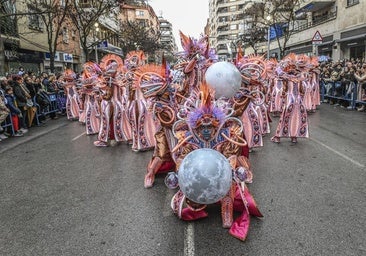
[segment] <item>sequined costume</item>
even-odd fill
[[[297,56],[291,53],[280,62],[280,67],[278,70],[278,75],[285,81],[283,90],[286,97],[286,104],[282,112],[275,134],[271,139],[274,142],[280,142],[280,137],[289,137],[293,143],[297,143],[297,138],[309,138],[309,133],[307,112],[303,100],[304,90],[303,82],[304,78],[301,74],[301,69],[298,67]]]
[[[81,80],[81,84],[82,86],[80,90],[83,96],[83,106],[82,116],[84,120],[86,132],[87,136],[88,135],[98,134],[100,127],[100,106],[98,101],[99,97],[99,89],[97,88],[98,78],[101,74],[101,70],[95,63],[91,62],[86,62],[84,65],[84,69]]]
[[[81,104],[78,92],[76,86],[77,80],[75,72],[74,72],[70,69],[66,69],[62,76],[62,85],[64,89],[66,96],[66,111],[67,119],[72,120],[78,120],[80,112],[80,104]]]
[[[126,81],[125,85],[129,92],[129,99],[128,114],[131,127],[132,131],[132,151],[144,151],[149,150],[154,148],[155,144],[154,133],[155,135],[155,125],[152,113],[148,111],[150,102],[145,99],[139,87],[135,82],[134,77],[134,70],[140,66],[145,64],[145,54],[141,51],[132,51],[127,54],[125,61],[125,66],[127,70],[127,74]]]
[[[248,158],[242,155],[242,150],[247,144],[243,137],[242,124],[240,120],[232,116],[236,113],[234,109],[224,109],[215,105],[208,86],[203,83],[201,87],[200,105],[196,109],[192,109],[185,118],[180,118],[174,124],[172,129],[174,134],[178,141],[177,145],[172,151],[178,169],[184,157],[194,150],[202,148],[208,148],[216,150],[224,155],[229,161],[234,173],[234,179],[227,195],[220,200],[221,210],[222,224],[224,228],[229,228],[229,233],[233,236],[241,240],[245,240],[249,229],[250,215],[262,217],[262,215],[258,209],[254,200],[245,184],[252,182],[252,173]],[[179,218],[189,221],[207,217],[207,213],[205,210],[206,205],[196,203],[186,197],[181,190],[178,190],[172,199],[171,206],[174,212]],[[241,212],[240,216],[234,220],[234,211]],[[244,101],[242,105],[247,105]],[[168,176],[168,181],[172,178]],[[175,185],[170,183],[166,185]]]

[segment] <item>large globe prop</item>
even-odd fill
[[[232,173],[230,164],[226,157],[216,150],[208,149],[198,149],[189,153],[183,160],[179,168],[178,175],[179,186],[184,195],[193,202],[201,204],[211,204],[217,202],[224,197],[225,197],[229,190],[232,182]]]
[[[238,91],[241,86],[242,79],[240,71],[236,67],[236,66],[231,63],[227,62],[216,62],[209,67],[206,72],[205,75],[206,82],[215,90],[215,98],[217,99],[223,97],[229,98],[235,95]]]

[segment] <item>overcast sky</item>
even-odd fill
[[[180,43],[179,30],[186,35],[195,38],[199,38],[200,34],[204,32],[204,28],[207,22],[209,14],[209,0],[148,0],[149,4],[151,5],[155,12],[157,16],[161,16],[169,21],[172,25],[176,43],[179,49],[179,50],[183,50]]]

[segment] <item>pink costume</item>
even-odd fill
[[[128,101],[127,88],[122,86],[123,85],[119,82],[115,84],[114,89],[113,96],[112,100],[114,108],[113,114],[114,126],[114,136],[116,141],[121,142],[127,142],[132,140],[132,131],[128,116],[128,111],[127,107],[128,105]]]
[[[80,110],[80,104],[81,104],[78,92],[77,93],[76,82],[76,75],[72,70],[68,69],[66,69],[63,75],[63,85],[66,96],[66,110],[67,118],[70,120],[76,120],[79,118]]]
[[[101,100],[102,98],[100,105],[100,127],[97,139],[99,139],[98,140],[94,142],[94,145],[98,147],[105,147],[109,146],[108,142],[112,139],[114,139],[113,134],[113,104],[111,100],[113,91],[113,89],[109,86],[112,86],[101,79],[100,79],[97,86],[100,88],[101,92]]]
[[[198,149],[207,148],[216,150],[228,159],[233,171],[233,180],[230,188],[226,195],[217,202],[221,207],[222,226],[229,229],[229,234],[241,240],[245,240],[249,230],[250,216],[263,217],[256,204],[245,183],[252,183],[252,176],[249,161],[242,153],[242,149],[248,145],[242,135],[241,121],[232,116],[224,114],[228,111],[218,107],[214,107],[207,85],[203,84],[201,88],[201,106],[191,110],[186,118],[182,118],[174,123],[172,130],[178,141],[177,145],[172,151],[176,156],[175,160],[178,168],[178,176],[180,166],[188,154]],[[191,221],[207,217],[208,215],[205,209],[207,204],[192,201],[180,188],[173,197],[171,203],[171,207],[174,213],[182,220]],[[166,183],[168,187],[173,188],[177,187],[178,179],[177,175],[173,173],[169,173],[166,179]],[[241,213],[235,220],[233,211]]]
[[[128,53],[125,60],[125,65],[127,69],[127,80],[126,85],[129,91],[129,105],[128,109],[129,119],[132,131],[132,151],[144,151],[149,150],[154,148],[155,144],[154,133],[155,135],[155,125],[152,113],[148,111],[149,102],[144,98],[141,90],[134,80],[134,75],[133,73],[135,69],[144,64],[145,60],[145,54],[141,51],[134,51]]]
[[[83,114],[81,115],[84,120],[87,135],[97,134],[100,128],[100,109],[98,101],[98,89],[94,87],[96,87],[98,71],[100,75],[99,67],[97,67],[95,63],[91,62],[84,63],[84,71],[82,77],[82,91],[84,100],[83,107]]]
[[[130,125],[128,120],[127,107],[127,100],[126,89],[124,86],[124,80],[125,72],[124,68],[123,61],[118,55],[112,54],[108,54],[103,57],[100,64],[106,75],[106,82],[111,84],[109,85],[112,89],[112,95],[111,102],[113,107],[112,126],[113,136],[116,142],[126,142],[132,140],[132,133]]]
[[[284,104],[283,91],[283,83],[284,81],[280,78],[277,77],[273,79],[273,83],[271,96],[270,103],[270,110],[269,108],[270,113],[275,113],[273,114],[281,113],[283,109]]]
[[[304,90],[302,80],[304,79],[299,71],[296,61],[296,56],[291,54],[284,59],[281,67],[281,71],[279,75],[286,81],[283,90],[287,95],[287,99],[286,104],[281,115],[275,134],[271,139],[274,142],[279,143],[281,137],[289,137],[293,143],[297,143],[297,138],[309,138],[308,120],[307,113],[305,106],[303,102],[303,98]]]
[[[263,145],[263,140],[262,138],[263,134],[268,132],[269,124],[268,118],[265,107],[261,108],[259,106],[264,104],[265,96],[263,92],[266,75],[266,64],[262,56],[258,56],[252,55],[243,57],[238,55],[236,65],[241,73],[245,86],[244,90],[247,90],[253,100],[250,102],[240,118],[243,123],[244,132],[249,148],[262,147]]]

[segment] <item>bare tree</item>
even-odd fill
[[[48,51],[50,55],[50,71],[54,73],[55,67],[55,56],[59,39],[62,34],[62,30],[66,17],[67,11],[69,4],[69,0],[60,1],[54,0],[24,0],[28,10],[27,16],[28,15],[30,19],[36,19],[42,21],[43,31],[47,37],[47,45]]]
[[[106,40],[109,38],[107,37],[116,36],[112,33],[107,33],[103,34],[99,33],[99,38],[96,38],[95,24],[98,23],[100,18],[104,17],[113,17],[117,23],[117,13],[113,13],[114,10],[119,7],[121,1],[111,0],[90,0],[85,3],[78,0],[71,0],[71,6],[70,10],[68,14],[71,18],[78,31],[80,38],[80,42],[84,55],[86,59],[84,60],[89,60],[89,55],[92,49],[98,44],[102,41]]]
[[[125,53],[134,50],[139,49],[149,54],[154,54],[154,52],[164,47],[160,43],[160,33],[155,31],[151,28],[147,26],[141,21],[126,21],[121,23],[122,31],[121,29],[122,48]]]
[[[4,47],[4,42],[5,38],[16,37],[18,36],[18,33],[15,12],[15,3],[11,1],[1,1],[0,12],[0,74],[4,74],[5,70],[4,68],[5,64]]]
[[[284,55],[286,50],[287,44],[291,37],[295,32],[293,29],[296,18],[295,11],[300,5],[305,0],[266,0],[261,3],[254,3],[252,7],[248,12],[248,14],[253,16],[256,21],[257,27],[254,32],[257,30],[258,26],[266,29],[271,28],[271,31],[275,33],[275,39],[276,39],[280,54],[281,59]],[[254,36],[252,40],[255,42],[256,37]]]

